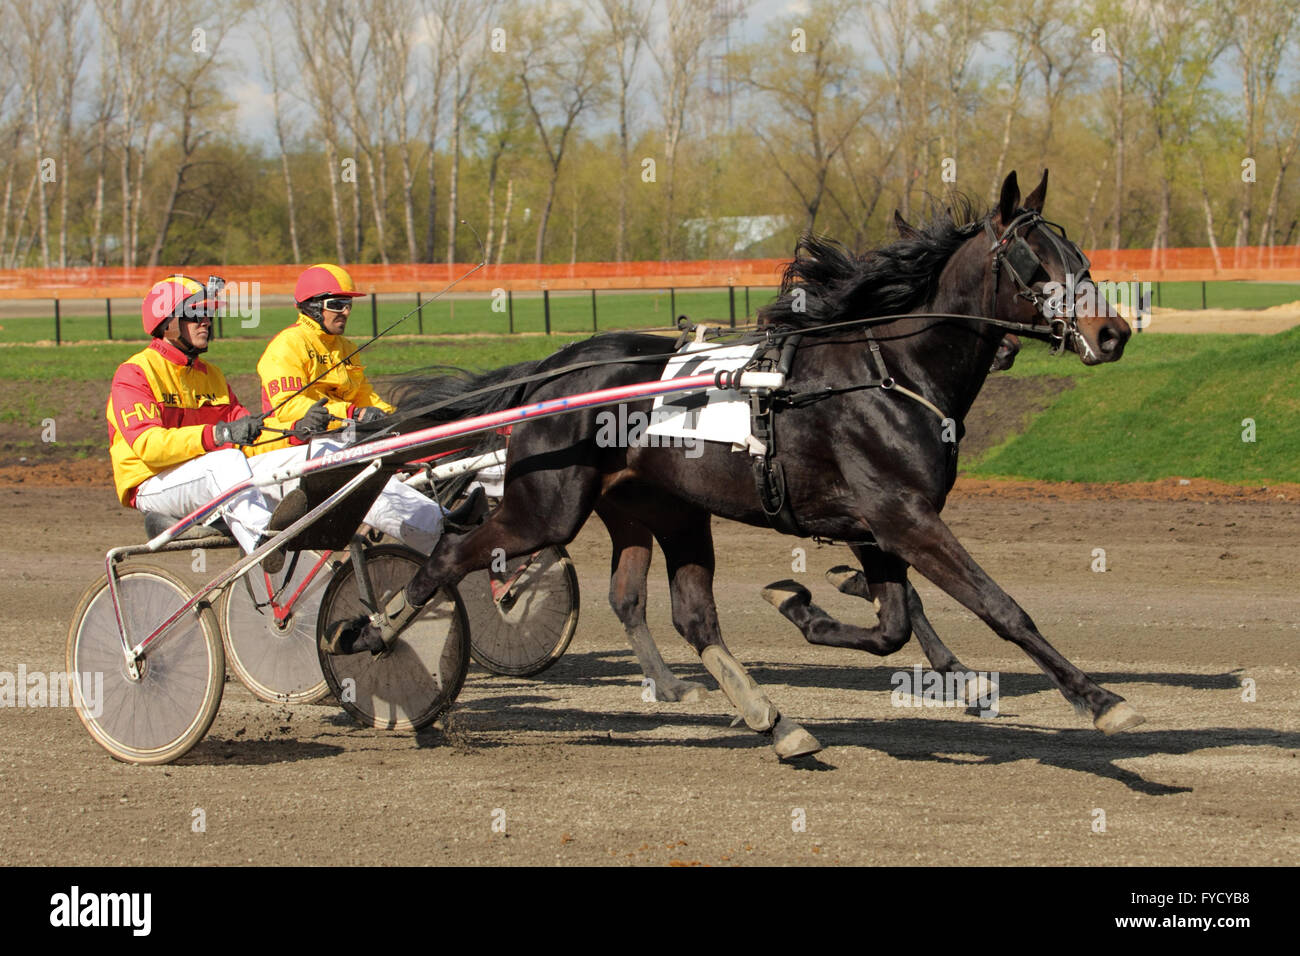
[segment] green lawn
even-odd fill
[[[435,365],[449,365],[471,369],[486,369],[544,357],[566,344],[584,337],[571,335],[527,336],[439,337],[393,337],[382,339],[360,355],[371,376],[395,375]],[[98,381],[108,385],[118,365],[141,348],[141,342],[97,345],[33,346],[18,345],[0,349],[0,374],[5,380],[74,381]],[[266,343],[260,339],[217,340],[207,355],[228,375],[253,374]]]
[[[727,289],[667,292],[597,292],[595,325],[601,330],[658,327],[673,325],[676,315],[685,314],[697,320],[729,323],[731,306]],[[432,301],[393,330],[399,334],[507,334],[510,330],[509,312],[493,311],[491,297],[476,297]],[[373,313],[369,298],[359,300],[349,323],[349,335],[359,343],[416,308],[412,300],[377,297]],[[256,317],[231,316],[221,319],[220,334],[225,339],[248,338],[263,341],[295,320],[296,310],[289,306],[264,308]],[[553,333],[590,333],[593,329],[591,293],[556,292],[550,295],[551,329]],[[0,319],[0,343],[55,341],[53,303],[42,303],[34,316]],[[87,316],[68,315],[65,308],[60,321],[62,342],[101,341],[109,339],[105,312]],[[545,332],[545,308],[542,294],[516,294],[513,298],[514,332]],[[113,340],[141,341],[145,339],[137,308],[128,310],[126,301],[114,300]],[[750,291],[750,313],[769,300],[776,290],[755,288]],[[745,289],[736,289],[736,322],[745,323]],[[78,302],[81,312],[103,305]]]
[[[1234,482],[1300,482],[1300,327],[1274,335],[1136,335],[1117,365],[1085,368],[1071,355],[1050,360],[1040,348],[1026,346],[1011,374],[1025,376],[1054,373],[1074,377],[1076,387],[1061,394],[1024,432],[965,465],[971,474],[1076,481],[1144,481],[1167,477],[1202,477]],[[1254,441],[1243,441],[1249,418],[1254,424]]]
[[[1300,327],[1275,335],[1134,335],[1121,362],[1087,369],[1071,354],[1051,358],[1042,343],[1026,343],[1009,375],[1019,377],[1052,375],[1072,377],[1076,387],[1064,392],[1019,435],[975,458],[962,461],[964,471],[976,475],[1083,481],[1140,481],[1172,476],[1213,478],[1243,483],[1300,482]],[[463,337],[404,337],[381,340],[363,354],[372,376],[395,375],[438,364],[483,369],[539,358],[584,335]],[[101,383],[105,389],[117,365],[140,346],[136,342],[105,345],[0,347],[0,376],[9,381],[76,381]],[[228,374],[252,374],[265,342],[259,339],[219,339],[211,354]],[[58,411],[54,397],[35,394],[6,403],[0,411],[0,422],[31,424]],[[1255,442],[1242,441],[1245,418],[1254,420]]]
[[[1254,310],[1263,309],[1300,300],[1300,283],[1276,283],[1233,281],[1205,282],[1205,307],[1211,309],[1239,309]],[[1161,282],[1152,287],[1152,304],[1158,307],[1186,310],[1202,309],[1202,282]]]

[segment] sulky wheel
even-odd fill
[[[432,723],[452,705],[463,684],[469,661],[469,634],[465,611],[455,588],[440,589],[423,612],[401,633],[392,647],[383,654],[319,655],[320,665],[329,687],[346,711],[364,726],[386,729],[419,729]],[[425,561],[419,553],[401,546],[381,545],[366,548],[366,565],[373,593],[382,607],[390,594],[407,584]],[[336,622],[370,614],[360,597],[354,561],[339,567],[322,598],[317,632],[324,635]]]
[[[330,693],[318,659],[316,632],[320,604],[336,561],[311,550],[291,555],[282,572],[269,576],[257,566],[231,585],[221,609],[222,631],[228,666],[256,697],[271,702],[306,705],[320,700]]]
[[[531,556],[508,561],[505,575],[497,575],[496,596],[488,571],[479,571],[466,576],[458,586],[469,619],[472,657],[482,666],[496,674],[514,676],[530,676],[544,671],[564,654],[576,630],[579,613],[579,587],[572,560],[562,547],[548,547]]]
[[[178,759],[204,736],[217,714],[224,682],[224,657],[214,612],[202,603],[157,639],[139,665],[139,679],[131,677],[127,669],[106,576],[88,589],[79,604],[70,627],[67,651],[67,671],[78,689],[75,695],[77,714],[93,738],[118,759],[137,764],[162,764]],[[159,568],[137,566],[120,571],[118,592],[121,612],[130,643],[137,643],[191,598],[191,592],[171,574]]]

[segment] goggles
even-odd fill
[[[349,297],[329,297],[322,300],[321,305],[324,310],[336,312],[347,312],[352,308],[353,300]]]

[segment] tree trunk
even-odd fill
[[[122,212],[120,241],[121,245],[122,267],[128,267],[132,265],[130,250],[130,206],[131,200],[130,177],[130,159],[131,151],[128,138],[125,142],[120,161],[121,199]]]
[[[371,152],[367,151],[366,156],[367,178],[376,230],[381,262],[385,265],[389,264],[386,248],[386,236],[384,206],[380,196],[376,176],[375,163]]]
[[[513,180],[508,178],[507,183],[507,194],[502,219],[501,234],[496,259],[498,265],[503,262],[508,238],[510,216],[513,202]]]
[[[351,185],[351,194],[353,241],[352,245],[353,261],[358,263],[362,261],[363,238],[363,220],[361,206],[360,184],[355,180],[355,166],[354,169],[354,179]],[[352,157],[354,164],[361,151],[359,142],[354,139]]]
[[[625,84],[621,89],[619,110],[620,124],[619,132],[620,140],[620,183],[618,216],[616,236],[615,261],[623,262],[626,255],[626,244],[628,201],[631,171],[629,167],[630,146],[627,113],[627,88]]]
[[[535,254],[535,263],[540,265],[543,261],[546,234],[556,192],[559,172],[558,166],[553,166],[551,175],[549,179],[547,195],[542,214],[539,220]]]
[[[1272,188],[1269,202],[1259,236],[1259,245],[1272,247],[1274,243],[1274,234],[1283,179],[1288,167],[1294,158],[1300,143],[1300,125],[1297,126],[1284,154],[1280,158],[1279,165]]]
[[[348,259],[346,253],[341,202],[338,186],[340,171],[339,159],[335,143],[331,137],[326,137],[327,178],[330,186],[331,209],[334,227],[337,264],[346,266]]]
[[[413,263],[418,261],[418,251],[415,227],[413,170],[410,155],[410,144],[403,133],[401,144],[399,144],[402,162],[402,186],[404,225],[407,242],[407,260]]]
[[[501,153],[498,151],[492,156],[489,164],[487,206],[487,215],[486,258],[490,263],[495,235],[495,199],[500,157]]]
[[[1215,236],[1214,219],[1209,197],[1203,178],[1201,184],[1201,193],[1203,209],[1206,221],[1206,226],[1208,241],[1214,258],[1216,270],[1222,270],[1223,266]]]
[[[1116,168],[1115,175],[1115,201],[1113,217],[1113,226],[1111,249],[1119,249],[1121,241],[1124,174],[1124,151],[1125,135],[1124,112],[1124,74],[1122,61],[1116,55],[1116,116],[1115,157]]]
[[[456,259],[457,222],[458,214],[458,183],[460,160],[460,141],[462,113],[461,103],[454,103],[453,122],[450,143],[451,152],[448,200],[449,206],[447,224],[447,265],[455,264]]]

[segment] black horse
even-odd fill
[[[1131,728],[1143,720],[1122,698],[1096,684],[1049,645],[1025,612],[971,558],[939,517],[957,470],[950,423],[963,420],[984,381],[1007,327],[1053,342],[1090,365],[1119,360],[1131,329],[1094,291],[1083,254],[1041,217],[1048,175],[1022,204],[1014,172],[1005,179],[997,208],[987,216],[963,224],[946,215],[866,258],[855,258],[830,241],[807,237],[800,242],[777,299],[759,315],[763,324],[804,333],[786,386],[792,394],[825,398],[792,403],[779,413],[781,458],[791,511],[804,533],[850,542],[879,611],[875,627],[829,627],[819,642],[890,655],[912,634],[905,572],[914,567],[1033,658],[1067,698],[1107,734]],[[712,591],[714,561],[710,514],[765,527],[769,523],[748,456],[711,443],[695,458],[679,447],[610,447],[599,440],[595,410],[518,425],[511,438],[503,503],[484,524],[462,536],[446,535],[404,591],[391,598],[379,625],[361,617],[331,633],[326,648],[333,653],[380,652],[440,587],[489,566],[495,555],[515,556],[572,540],[591,512],[650,528],[666,558],[674,623],[752,729],[772,735],[778,755],[789,758],[821,749],[811,735],[779,712],[722,643]],[[426,397],[466,396],[455,412],[462,415],[652,379],[660,373],[674,345],[664,338],[630,333],[594,337],[545,359],[466,381],[432,380]],[[484,395],[481,387],[524,374],[532,376],[576,364],[583,367]],[[903,316],[871,324],[872,316]]]

